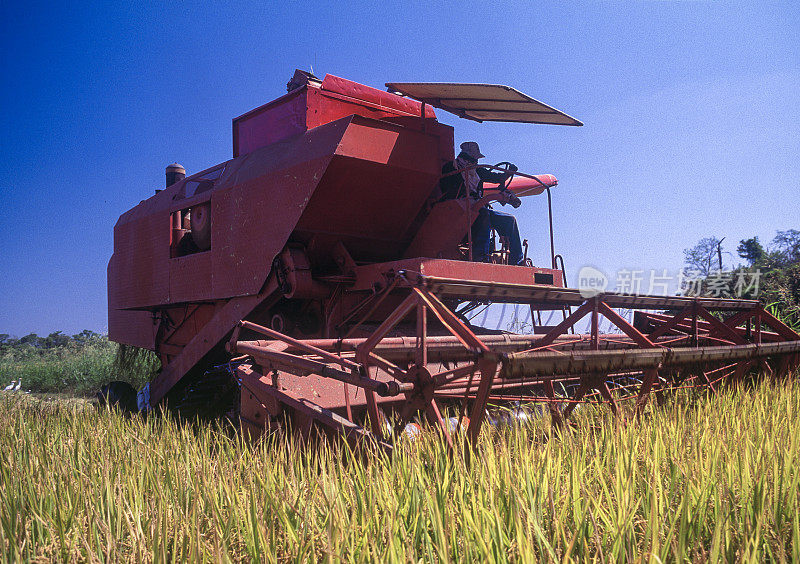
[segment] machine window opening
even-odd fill
[[[174,258],[186,256],[211,250],[211,225],[210,202],[205,202],[192,207],[170,213],[170,257]]]

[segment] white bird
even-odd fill
[[[10,384],[4,388],[4,391],[12,391],[14,390],[15,382],[17,381],[12,381],[11,384]]]
[[[19,391],[21,388],[21,378],[17,383],[13,390],[15,391]]]

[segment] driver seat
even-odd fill
[[[463,198],[442,201],[434,204],[404,253],[404,258],[426,257],[433,258],[462,259],[462,254],[458,247],[467,237],[469,231],[478,214],[477,208],[468,215],[467,205],[468,199]]]

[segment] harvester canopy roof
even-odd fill
[[[388,90],[410,97],[430,105],[447,111],[464,118],[480,122],[487,121],[532,123],[541,124],[583,126],[582,122],[566,114],[532,98],[510,86],[491,84],[446,83],[386,83]]]

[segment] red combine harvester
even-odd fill
[[[139,393],[140,406],[164,404],[198,414],[229,412],[253,435],[286,425],[305,438],[315,429],[345,433],[348,437],[371,436],[387,445],[417,416],[448,429],[464,426],[474,442],[490,406],[513,402],[544,402],[556,424],[562,424],[578,403],[594,396],[617,412],[620,401],[631,397],[641,410],[651,392],[686,383],[708,386],[758,367],[782,374],[799,365],[800,336],[763,309],[757,301],[602,293],[588,298],[564,284],[563,260],[554,251],[550,214],[550,263],[545,267],[507,265],[508,250],[501,246],[491,254],[491,263],[471,262],[470,227],[484,201],[547,193],[548,208],[555,176],[518,174],[477,203],[462,199],[440,201],[439,185],[443,164],[455,158],[453,128],[437,121],[433,107],[473,120],[578,125],[578,121],[507,86],[429,83],[392,83],[383,91],[329,75],[322,80],[298,70],[288,85],[288,94],[233,120],[233,159],[186,178],[179,164],[167,168],[167,187],[121,216],[114,229],[114,252],[108,267],[110,339],[156,352],[163,364],[159,375]],[[560,324],[534,327],[533,334],[512,334],[471,325],[466,314],[488,303],[522,304],[537,321],[543,312],[559,312]],[[619,333],[599,334],[600,315],[619,328]],[[588,316],[590,333],[575,335],[575,324]],[[634,325],[628,322],[617,309],[637,310]],[[444,416],[445,408],[455,410],[456,422]]]

